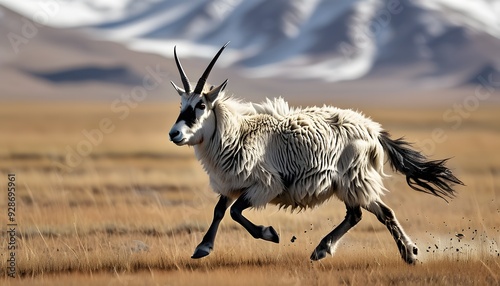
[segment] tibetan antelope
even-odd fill
[[[347,209],[345,219],[322,239],[311,255],[311,260],[318,260],[333,252],[340,238],[361,220],[363,208],[372,213],[388,228],[396,243],[403,260],[410,264],[415,264],[418,249],[404,231],[391,209],[382,202],[381,197],[385,190],[382,180],[384,176],[383,167],[386,155],[392,168],[406,176],[406,181],[411,188],[443,198],[454,196],[453,184],[463,184],[445,165],[447,160],[429,160],[421,153],[411,148],[410,144],[402,139],[391,139],[388,133],[377,123],[357,112],[329,106],[300,108],[291,108],[281,97],[258,104],[235,99],[224,92],[228,80],[216,87],[205,84],[210,72],[227,43],[216,54],[193,89],[174,50],[174,58],[182,80],[183,88],[171,83],[181,98],[181,111],[169,134],[171,140],[176,144],[193,146],[196,156],[209,176],[211,188],[221,196],[214,210],[213,221],[201,242],[196,248],[191,258],[202,258],[212,251],[218,227],[228,207],[233,219],[244,227],[253,237],[278,243],[279,237],[273,226],[257,226],[242,215],[242,211],[248,208],[261,208],[270,203],[286,208],[299,209],[314,207],[334,196],[344,202]]]

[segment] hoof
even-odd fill
[[[262,239],[268,241],[274,242],[275,243],[279,243],[279,237],[277,233],[273,227],[271,226],[267,227],[264,227],[262,230]]]
[[[209,255],[212,250],[212,248],[210,245],[206,244],[200,244],[195,250],[194,254],[190,257],[193,259],[197,259],[202,258],[208,255]]]
[[[316,248],[313,252],[310,257],[311,260],[316,261],[320,260],[326,257],[327,255],[327,251],[324,249],[320,249]]]
[[[408,264],[411,265],[415,265],[417,260],[418,249],[416,246],[412,245],[411,244],[407,246],[403,244],[399,247],[400,249],[401,255],[403,260]]]
[[[407,257],[403,259],[405,260],[405,262],[410,265],[415,265],[417,260],[416,257]]]
[[[405,258],[404,256],[403,258],[405,261],[407,263],[411,265],[415,265],[417,260],[416,256],[418,253],[418,248],[415,246],[410,246],[410,251],[407,252],[409,252],[411,251],[411,253],[408,253]]]

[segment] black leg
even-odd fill
[[[319,260],[326,257],[327,253],[332,255],[335,249],[337,243],[344,234],[346,233],[361,220],[362,214],[360,206],[351,207],[346,205],[347,209],[345,218],[336,228],[323,238],[312,254],[310,258],[312,260]]]
[[[364,208],[376,215],[377,219],[387,227],[394,239],[397,245],[403,260],[409,264],[415,264],[416,260],[416,256],[418,253],[418,249],[410,239],[405,233],[403,229],[397,220],[393,211],[381,201],[377,201]]]
[[[237,222],[243,226],[254,238],[259,238],[265,240],[274,242],[279,244],[279,237],[277,233],[272,226],[267,227],[261,226],[257,226],[251,222],[242,215],[242,211],[250,207],[251,207],[251,203],[246,199],[244,195],[241,195],[232,206],[230,210],[231,217]]]
[[[233,200],[227,197],[221,195],[219,201],[215,206],[213,220],[201,243],[197,246],[194,253],[191,258],[201,258],[207,256],[212,251],[215,239],[219,225],[225,214],[226,209],[229,207]]]

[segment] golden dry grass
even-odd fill
[[[0,185],[2,191],[0,209],[6,210],[7,173],[17,173],[17,280],[6,277],[7,239],[0,241],[0,280],[2,285],[34,284],[49,285],[102,285],[183,285],[199,284],[278,285],[392,284],[399,285],[494,285],[499,283],[500,195],[500,108],[480,106],[457,129],[442,119],[443,109],[363,110],[370,116],[384,125],[395,137],[405,135],[410,141],[421,142],[422,149],[435,128],[444,129],[447,139],[433,146],[434,158],[455,157],[448,163],[467,186],[459,189],[459,196],[448,204],[441,199],[411,191],[399,174],[385,180],[390,192],[385,199],[386,203],[393,208],[406,231],[420,247],[419,263],[414,267],[404,264],[388,231],[370,214],[365,212],[364,219],[344,237],[334,256],[315,263],[309,261],[309,255],[321,238],[343,219],[345,211],[343,204],[333,199],[317,209],[296,213],[284,212],[270,206],[265,211],[247,211],[246,216],[257,224],[272,225],[280,232],[281,241],[278,245],[253,238],[228,217],[223,221],[216,241],[215,250],[209,257],[199,260],[189,258],[211,221],[213,207],[217,199],[207,186],[207,178],[189,148],[176,147],[168,141],[167,132],[177,113],[177,106],[143,104],[122,121],[104,104],[59,104],[30,106],[12,103],[0,106]],[[110,118],[116,127],[79,163],[70,168],[66,162],[67,146],[74,149],[85,138],[80,131],[98,128],[101,118]],[[0,220],[3,229],[7,224],[7,216],[3,211]],[[455,235],[460,233],[466,236],[460,240]]]

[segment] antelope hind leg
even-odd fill
[[[416,246],[406,234],[396,218],[394,212],[381,201],[373,202],[365,208],[377,216],[379,221],[385,225],[393,237],[397,245],[399,251],[403,260],[407,263],[412,265],[416,263],[417,259],[418,249]]]
[[[336,246],[341,237],[346,233],[361,220],[362,216],[361,208],[359,206],[351,207],[346,205],[347,209],[345,218],[336,228],[323,238],[311,255],[309,259],[316,261],[325,258],[327,254],[333,255]]]

